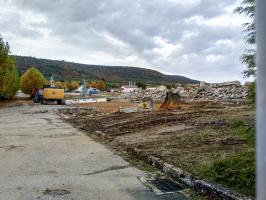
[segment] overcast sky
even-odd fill
[[[68,61],[90,64],[125,65],[155,69],[163,73],[183,75],[191,78],[213,82],[237,80],[243,81],[242,72],[245,67],[238,59],[246,47],[242,32],[242,25],[247,19],[233,13],[234,8],[239,5],[239,0],[0,0],[0,33],[10,44],[13,54]]]

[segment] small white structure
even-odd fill
[[[76,93],[81,93],[83,90],[83,85],[79,86],[76,90],[73,91]]]
[[[123,93],[129,93],[139,91],[140,89],[136,86],[135,81],[133,82],[134,81],[129,81],[129,84],[127,85],[123,85],[121,88]]]

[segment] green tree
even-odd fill
[[[8,43],[6,41],[6,44],[0,34],[0,98],[3,98],[8,99],[13,97],[16,93],[19,87],[19,77],[17,69],[15,64],[15,60],[14,58],[10,56],[10,48]]]
[[[246,51],[241,57],[242,62],[247,66],[247,68],[244,72],[244,76],[248,77],[252,76],[255,77],[256,75],[256,52],[255,48],[256,38],[256,33],[255,12],[255,0],[242,0],[241,6],[240,6],[235,9],[235,13],[244,14],[250,18],[252,22],[245,23],[243,24],[246,42],[251,45],[251,48],[247,50]],[[249,100],[250,104],[254,106],[255,104],[256,94],[255,96],[256,91],[256,87],[255,83],[251,83],[253,84],[249,87]]]
[[[245,23],[243,24],[245,36],[246,42],[251,45],[251,48],[246,51],[241,57],[242,62],[247,66],[247,68],[244,72],[245,77],[255,76],[256,70],[256,64],[255,60],[256,54],[255,46],[254,46],[256,42],[256,33],[255,14],[255,0],[242,0],[241,6],[240,6],[235,9],[235,13],[244,14],[250,18],[252,22]]]
[[[46,80],[42,73],[37,69],[35,67],[31,67],[22,75],[20,85],[22,92],[26,94],[31,94],[33,90],[33,89],[38,88],[42,88],[43,86],[46,82]]]
[[[136,84],[136,86],[143,89],[144,91],[147,87],[147,85],[145,83],[138,81]]]

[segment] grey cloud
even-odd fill
[[[34,26],[25,27],[23,26],[21,17],[18,13],[14,12],[7,12],[3,13],[0,13],[0,25],[1,29],[6,31],[10,33],[8,34],[16,35],[25,38],[33,38],[37,39],[37,38],[41,37],[41,33],[38,30],[34,29]]]
[[[240,73],[243,67],[240,63],[238,58],[243,48],[241,32],[241,26],[229,26],[198,24],[193,21],[186,23],[185,21],[192,17],[199,16],[204,20],[227,14],[226,7],[235,3],[239,0],[197,0],[186,3],[179,1],[155,0],[137,0],[133,1],[129,0],[89,0],[85,1],[69,0],[9,0],[9,5],[13,5],[14,9],[21,10],[35,14],[42,14],[47,20],[41,23],[29,23],[29,26],[36,27],[36,30],[25,26],[25,22],[17,21],[11,18],[10,21],[15,21],[17,29],[15,33],[21,37],[27,37],[30,35],[41,38],[39,29],[45,29],[53,36],[58,38],[64,43],[80,47],[80,51],[97,52],[101,52],[109,55],[115,58],[123,59],[129,56],[136,56],[145,61],[158,70],[169,73],[186,74],[190,74],[199,80],[203,73],[205,78],[209,72],[211,78],[216,72],[220,74],[235,73]],[[161,55],[154,49],[163,48],[154,38],[160,38],[170,45],[182,46],[183,49],[170,52],[168,56]],[[223,45],[216,47],[216,42],[220,40],[229,40],[235,43],[235,48]],[[216,62],[209,62],[205,59],[209,54],[220,55],[224,57]],[[199,33],[187,39],[183,38],[184,32]],[[1,26],[6,25],[8,30],[13,31],[14,27],[8,27],[6,22],[0,22]],[[113,41],[108,40],[109,36],[115,40]],[[4,0],[0,0],[0,4],[4,2]],[[108,37],[104,37],[107,33]]]

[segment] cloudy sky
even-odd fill
[[[81,0],[0,0],[0,33],[10,44],[13,54],[92,64],[119,65],[125,65],[149,68],[169,74],[176,74],[210,82],[217,82],[235,80],[243,81],[242,72],[245,67],[238,59],[246,47],[243,37],[241,24],[248,19],[233,13],[234,8],[239,5],[239,0]]]

